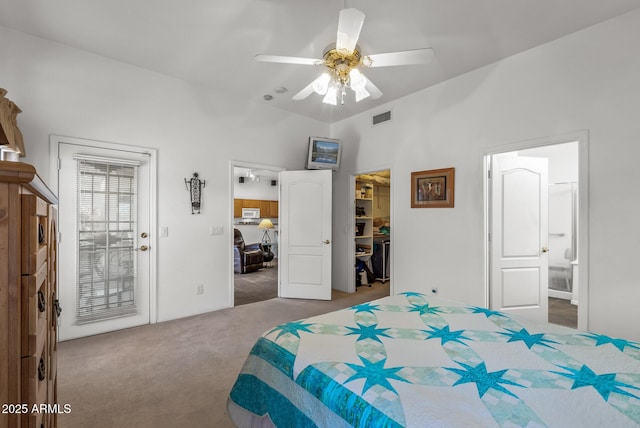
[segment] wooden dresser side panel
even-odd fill
[[[49,374],[50,381],[49,392],[50,390],[50,402],[57,403],[57,357],[58,335],[58,316],[57,309],[58,301],[57,264],[58,254],[57,210],[56,206],[50,204],[49,211],[49,233],[48,248],[49,252],[48,257],[48,270],[49,300],[51,303],[49,306],[50,313],[49,336],[51,367]],[[51,424],[55,425],[57,420],[56,416],[51,418]],[[52,395],[55,399],[51,399]]]

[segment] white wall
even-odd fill
[[[331,136],[344,139],[345,147],[342,167],[334,182],[334,268],[334,277],[348,275],[352,258],[347,252],[349,237],[344,234],[351,209],[348,190],[350,173],[376,169],[391,161],[393,181],[393,284],[396,292],[412,289],[426,292],[431,285],[437,285],[441,295],[479,305],[484,302],[483,219],[483,154],[499,145],[585,130],[589,131],[590,157],[590,191],[589,328],[596,332],[640,340],[640,325],[636,322],[640,302],[640,223],[636,220],[640,207],[640,171],[638,167],[640,127],[640,56],[636,55],[640,31],[640,11],[635,11],[494,64],[463,75],[370,112],[333,124]],[[456,167],[455,209],[410,209],[410,171]],[[393,122],[371,128],[371,114],[393,109]]]
[[[49,181],[49,134],[158,148],[158,226],[169,226],[169,237],[158,239],[158,314],[161,321],[227,307],[230,303],[230,284],[231,206],[229,161],[236,160],[295,169],[303,169],[308,135],[325,135],[329,133],[329,125],[280,111],[260,103],[241,101],[226,93],[188,84],[179,80],[14,31],[0,25],[0,85],[9,91],[8,96],[23,110],[17,120],[23,133],[28,155],[25,160],[35,166],[45,181]],[[202,215],[190,215],[189,197],[183,181],[197,171],[207,182],[202,199]],[[224,226],[224,236],[210,236],[210,226]],[[197,283],[204,283],[205,294],[196,296],[195,289]]]

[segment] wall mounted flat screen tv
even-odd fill
[[[340,164],[341,152],[341,147],[340,140],[321,137],[309,137],[308,156],[306,166],[307,169],[325,169],[338,170]]]

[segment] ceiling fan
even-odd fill
[[[338,98],[343,105],[347,87],[354,91],[356,103],[370,96],[373,100],[381,97],[383,93],[359,69],[367,68],[429,63],[434,56],[433,49],[426,48],[368,55],[363,55],[357,43],[365,17],[365,13],[353,8],[340,10],[337,32],[337,39],[335,44],[331,44],[325,49],[322,59],[259,54],[254,57],[256,61],[305,65],[323,65],[327,68],[320,76],[292,97],[295,100],[303,100],[314,92],[325,97],[322,102],[337,106]]]

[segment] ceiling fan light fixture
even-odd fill
[[[356,88],[354,89],[356,102],[360,102],[360,101],[369,97],[370,93],[367,91],[365,87],[360,87],[362,88]]]
[[[259,182],[261,178],[260,177],[260,176],[255,173],[252,169],[250,169],[245,172],[245,178],[253,182],[255,181]]]
[[[332,85],[328,87],[326,94],[323,99],[323,103],[333,105],[337,105],[337,88],[333,85]]]
[[[356,68],[352,68],[349,73],[350,86],[355,92],[359,89],[364,89],[366,85],[367,81],[366,77]]]
[[[371,56],[362,56],[360,61],[362,65],[366,67],[371,67],[373,64],[373,60],[369,57]]]
[[[323,97],[323,104],[338,105],[338,97],[341,104],[345,102],[347,88],[354,91],[356,103],[369,97],[375,100],[382,97],[383,93],[375,84],[360,72],[361,68],[397,66],[401,65],[426,64],[433,60],[434,52],[432,48],[424,48],[367,55],[362,55],[360,48],[357,44],[365,18],[365,13],[353,8],[346,9],[342,8],[339,15],[336,42],[328,45],[323,52],[322,59],[269,55],[260,54],[255,56],[256,61],[266,62],[296,64],[317,66],[322,64],[325,68],[325,72],[294,95],[292,100],[304,100],[314,92]],[[287,89],[283,87],[274,90],[277,95],[283,93]]]
[[[330,78],[329,74],[325,72],[313,82],[313,87],[312,85],[314,92],[315,92],[320,95],[324,95],[326,94],[329,87]]]

